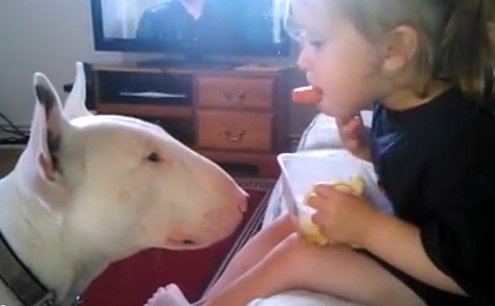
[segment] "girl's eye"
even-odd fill
[[[157,153],[155,152],[150,153],[147,157],[147,159],[150,163],[151,162],[155,163],[160,161],[160,159]]]
[[[319,49],[323,47],[325,43],[325,41],[323,40],[310,40],[309,39],[308,44],[311,46],[316,49]]]
[[[323,47],[327,41],[327,40],[316,35],[309,35],[305,34],[302,36],[302,40],[303,44],[301,45],[305,45],[304,44],[313,48],[317,50]]]

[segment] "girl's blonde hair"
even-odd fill
[[[286,0],[286,24],[290,24],[290,1],[320,1],[336,3],[362,33],[372,42],[376,42],[385,34],[396,27],[402,25],[407,25],[412,27],[418,32],[420,45],[412,63],[414,70],[418,75],[419,93],[424,92],[427,83],[434,78],[444,79],[460,87],[464,93],[478,99],[482,98],[487,89],[487,84],[486,80],[493,77],[493,45],[489,37],[489,28],[493,26],[492,21],[494,16],[495,0]]]

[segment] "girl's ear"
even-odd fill
[[[419,45],[419,36],[416,30],[412,26],[401,25],[392,30],[386,37],[384,47],[384,59],[382,69],[388,75],[393,75],[407,68],[407,67],[418,51]]]

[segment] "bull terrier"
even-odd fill
[[[72,305],[90,282],[112,262],[129,256],[141,250],[152,247],[172,249],[196,249],[208,246],[230,235],[240,222],[246,206],[246,194],[229,175],[211,161],[189,149],[157,126],[134,118],[112,115],[92,115],[85,107],[85,79],[82,63],[77,63],[75,84],[63,109],[59,97],[49,80],[41,73],[34,74],[34,89],[36,102],[29,141],[14,170],[0,181],[0,305],[13,306]]]

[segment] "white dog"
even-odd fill
[[[154,247],[173,249],[193,249],[205,247],[230,235],[240,221],[246,206],[246,195],[225,172],[213,163],[184,146],[159,127],[140,120],[122,116],[91,115],[84,107],[85,81],[82,64],[78,63],[75,85],[63,110],[57,93],[44,75],[37,73],[34,77],[34,87],[37,100],[29,142],[13,172],[0,181],[0,305],[12,306],[55,305],[72,305],[90,282],[112,262],[129,256],[145,248]],[[24,265],[24,269],[18,268],[18,261]]]

